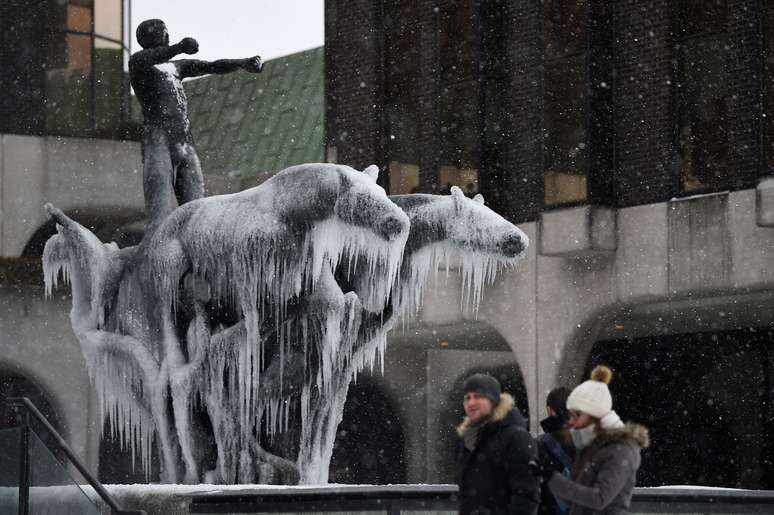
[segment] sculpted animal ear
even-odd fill
[[[375,182],[377,181],[379,170],[378,166],[372,164],[362,171],[367,175]]]
[[[480,194],[476,194],[473,198],[473,200],[483,205],[485,202],[483,195],[479,193]]]
[[[459,210],[463,207],[463,202],[466,197],[460,188],[456,186],[451,186],[451,195],[454,200],[455,208]]]

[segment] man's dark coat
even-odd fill
[[[540,497],[538,482],[530,472],[527,463],[537,458],[537,449],[533,439],[527,429],[525,420],[515,406],[512,397],[504,393],[487,424],[482,428],[480,439],[473,451],[468,450],[461,439],[458,451],[458,479],[461,515],[536,515]],[[470,422],[466,417],[457,430],[460,435],[464,433]]]

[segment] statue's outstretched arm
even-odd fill
[[[188,37],[175,44],[167,46],[162,46],[140,50],[132,55],[130,59],[131,64],[147,66],[150,66],[167,62],[174,57],[180,54],[195,54],[198,50],[198,42],[193,38]]]
[[[210,62],[199,60],[181,60],[175,62],[181,78],[190,77],[194,77],[209,74],[221,74],[230,73],[241,69],[251,73],[258,73],[262,71],[263,63],[259,55],[250,58],[240,59],[223,59]]]

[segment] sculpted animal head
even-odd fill
[[[497,256],[502,259],[516,261],[524,256],[530,240],[520,229],[486,206],[482,195],[478,194],[472,199],[466,197],[459,187],[453,186],[450,193],[451,203],[450,212],[445,225],[446,239],[459,248],[475,252],[481,252]]]
[[[390,200],[382,187],[377,184],[378,167],[371,165],[362,172],[346,167],[340,166],[341,194],[337,197],[334,209],[335,215],[342,220],[355,226],[371,228],[386,241],[393,241],[408,234],[409,226],[409,220],[405,213]]]
[[[425,282],[429,273],[441,267],[458,266],[462,279],[463,303],[472,306],[475,313],[480,301],[484,285],[493,282],[500,269],[514,267],[525,254],[529,243],[528,237],[517,227],[484,205],[483,196],[479,195],[472,199],[466,197],[458,187],[452,187],[450,195],[437,195],[415,194],[394,196],[390,198],[407,213],[411,222],[411,230],[404,257],[399,284],[395,287],[397,311],[403,314],[412,314],[419,308]]]
[[[361,172],[345,165],[322,163],[312,163],[289,167],[254,189],[257,193],[271,191],[273,205],[271,209],[289,226],[294,227],[317,223],[326,219],[332,218],[355,229],[363,229],[385,241],[392,242],[408,234],[409,220],[403,211],[392,203],[381,186],[377,185],[378,167],[371,165]]]

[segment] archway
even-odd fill
[[[55,409],[53,399],[34,380],[21,371],[12,366],[0,365],[0,433],[3,447],[7,449],[6,459],[11,459],[11,455],[18,452],[18,444],[14,445],[19,433],[12,433],[12,428],[18,427],[22,422],[12,408],[6,404],[5,400],[9,397],[26,397],[30,400],[57,432],[63,434],[64,420],[59,410]],[[30,423],[39,439],[57,458],[62,459],[61,453],[52,436],[35,420],[31,418]],[[7,486],[13,486],[18,484],[17,470],[13,468],[0,467],[0,485]],[[5,441],[7,437],[10,441]]]
[[[772,374],[774,370],[774,327],[763,327],[647,336],[598,341],[591,350],[586,365],[586,374],[594,364],[606,363],[614,370],[614,379],[610,386],[616,410],[623,419],[639,422],[649,427],[653,446],[645,452],[637,483],[642,486],[681,484],[750,488],[774,488],[774,420],[772,416]]]
[[[350,385],[343,417],[337,432],[330,469],[330,482],[335,483],[364,484],[388,484],[405,483],[407,479],[404,451],[405,441],[399,417],[390,400],[375,381],[365,376],[361,376]]]

